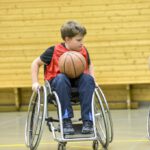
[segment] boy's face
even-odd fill
[[[71,38],[67,37],[66,36],[65,43],[66,45],[69,50],[71,50],[80,51],[83,45],[83,39],[84,37],[80,35],[77,35]]]

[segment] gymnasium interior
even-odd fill
[[[107,100],[112,118],[114,134],[113,140],[106,149],[111,150],[150,150],[150,142],[148,135],[147,127],[150,107],[150,21],[150,0],[65,0],[0,0],[0,88],[0,150],[30,150],[25,144],[25,126],[30,98],[32,94],[31,71],[31,64],[33,60],[44,52],[48,47],[56,44],[62,42],[60,32],[60,28],[63,23],[69,20],[74,20],[79,22],[85,26],[87,30],[87,34],[84,40],[84,44],[87,48],[92,62],[94,66],[96,81],[101,88]],[[57,150],[57,143],[53,138],[52,134],[45,125],[44,130],[38,149],[47,150]],[[92,141],[78,142],[67,142],[66,150],[92,150]],[[44,84],[43,75],[43,68],[41,68],[39,78],[41,85]],[[80,107],[75,107],[74,110],[77,116],[80,115]],[[105,149],[99,144],[99,150]]]

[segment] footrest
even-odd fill
[[[94,137],[94,133],[88,134],[82,134],[82,124],[73,124],[73,127],[75,131],[75,134],[71,135],[64,135],[64,138],[69,139],[83,138],[90,138]]]

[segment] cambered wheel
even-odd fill
[[[111,115],[108,104],[103,92],[100,87],[97,87],[96,90],[98,92],[100,100],[102,101],[104,108],[107,121],[108,125],[109,138],[109,142],[111,143],[113,139],[113,124]]]
[[[31,97],[28,110],[28,114],[25,127],[25,142],[28,147],[30,147],[30,150],[36,150],[38,146],[43,132],[45,120],[46,108],[46,95],[46,89],[43,85],[38,92],[33,92]]]
[[[97,136],[99,141],[105,149],[106,148],[107,148],[109,144],[109,133],[108,122],[106,116],[104,107],[102,101],[100,99],[99,95],[97,91],[95,91],[94,100],[94,111],[95,121]]]

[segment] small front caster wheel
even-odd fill
[[[58,143],[58,150],[66,150],[66,143]]]
[[[96,140],[94,141],[93,142],[93,147],[92,145],[93,149],[94,150],[98,150],[99,144],[97,140]]]

